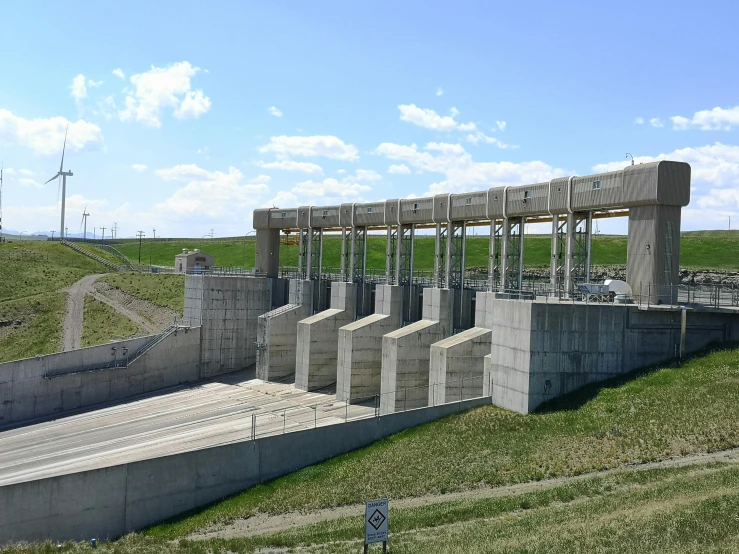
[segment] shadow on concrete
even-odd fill
[[[662,369],[673,368],[678,368],[695,358],[703,357],[712,353],[730,350],[739,348],[739,342],[723,342],[709,345],[702,349],[687,356],[681,360],[676,358],[657,364],[637,369],[633,371],[607,380],[589,384],[577,390],[541,404],[533,413],[540,414],[573,410],[577,410],[599,395],[602,390],[618,388],[636,379]]]

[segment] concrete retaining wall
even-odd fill
[[[393,285],[377,285],[375,295],[375,314],[366,317],[339,328],[338,341],[337,386],[337,400],[347,402],[353,402],[366,399],[380,393],[382,358],[382,336],[400,328],[401,312],[401,301],[402,287]]]
[[[490,397],[462,402],[269,437],[110,467],[0,487],[0,545],[13,541],[73,540],[114,538],[235,493],[257,484],[346,452],[362,447],[407,428],[424,423],[467,409],[490,403]]]
[[[150,341],[153,337],[144,337],[83,349],[0,364],[0,427],[28,420],[59,415],[67,411],[124,398],[200,379],[199,363],[200,328],[192,328],[188,330],[182,329],[169,336],[128,367],[61,375],[45,379],[45,375],[64,370],[74,370],[109,362],[115,358],[122,359],[125,347],[131,354]]]
[[[258,317],[272,309],[272,279],[238,276],[217,276],[187,275],[185,285],[185,321],[193,326],[202,326],[201,358],[201,377],[209,377],[246,368],[256,363],[256,350]]]
[[[526,414],[545,401],[575,390],[589,383],[600,381],[643,367],[669,360],[677,355],[680,342],[680,311],[660,308],[641,310],[633,306],[592,304],[550,303],[495,299],[492,309],[493,323],[491,362],[493,404]],[[695,352],[709,344],[739,339],[739,314],[689,310],[687,317],[687,352]]]
[[[337,383],[338,336],[340,328],[354,320],[355,292],[353,283],[333,282],[331,289],[331,308],[300,321],[297,326],[297,341],[295,375],[295,386],[299,389],[309,391],[323,388]]]

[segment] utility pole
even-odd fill
[[[54,239],[54,236],[55,230],[53,230],[51,231],[52,237],[52,243]]]
[[[142,239],[145,234],[143,231],[139,231],[138,230],[137,235],[139,239],[139,246],[138,263],[141,264],[141,255]]]
[[[112,228],[111,229],[111,239],[117,239],[117,235],[119,227],[118,226],[118,222],[114,222],[114,224]]]
[[[102,231],[101,240],[103,243],[105,239],[105,231],[106,227],[101,227]]]

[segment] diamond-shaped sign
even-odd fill
[[[368,520],[368,524],[369,522],[375,530],[379,530],[379,529],[385,521],[386,517],[377,509]]]
[[[378,499],[378,500],[367,501],[365,511],[365,544],[371,544],[377,542],[384,542],[388,540],[388,499]]]

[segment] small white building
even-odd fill
[[[198,249],[191,250],[183,249],[182,253],[175,256],[175,273],[182,273],[195,274],[212,269],[214,260],[213,256],[203,253]]]

